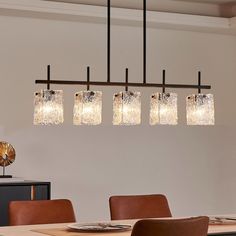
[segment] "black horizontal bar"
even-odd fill
[[[127,87],[125,86],[132,87],[157,87],[164,88],[162,87],[169,88],[173,88],[192,89],[211,89],[211,86],[209,85],[200,85],[202,86],[197,85],[179,84],[168,84],[162,85],[164,84],[146,83],[137,83],[113,82],[107,82],[89,81],[91,82],[83,81],[74,81],[54,80],[49,80],[51,81],[43,80],[36,80],[35,83],[38,84],[49,84],[68,85],[84,85],[103,86],[116,86]]]

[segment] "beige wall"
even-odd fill
[[[202,70],[204,83],[212,84],[216,103],[216,127],[189,127],[185,125],[185,96],[196,91],[175,90],[179,93],[179,125],[175,127],[164,126],[152,127],[148,125],[149,95],[154,89],[139,89],[142,93],[142,125],[137,127],[115,127],[111,126],[112,114],[112,94],[121,88],[99,88],[104,92],[103,111],[103,125],[96,127],[73,127],[72,122],[73,93],[82,87],[64,87],[52,86],[56,89],[61,87],[65,93],[65,124],[58,127],[36,127],[32,125],[33,107],[33,92],[44,87],[34,84],[34,80],[45,78],[47,64],[52,64],[52,76],[56,79],[82,80],[86,78],[86,65],[92,66],[92,80],[106,80],[106,27],[102,24],[92,24],[69,21],[43,20],[44,19],[0,16],[0,79],[0,134],[1,139],[8,141],[15,146],[17,153],[17,161],[8,169],[8,173],[28,179],[52,181],[52,198],[69,198],[73,200],[79,220],[92,220],[109,218],[108,197],[114,194],[132,194],[163,193],[167,195],[174,215],[186,215],[227,213],[236,212],[235,171],[235,121],[236,115],[234,101],[236,66],[236,37],[223,35],[154,29],[148,31],[148,82],[161,82],[161,69],[167,69],[167,81],[171,83],[195,83],[198,69]],[[123,81],[125,67],[130,67],[130,81],[142,81],[142,52],[141,29],[137,27],[113,26],[112,31],[112,81]]]

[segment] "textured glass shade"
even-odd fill
[[[97,125],[101,124],[102,120],[102,92],[98,91],[82,91],[75,94],[74,111],[73,121],[74,125]]]
[[[125,92],[121,92],[114,94],[113,99],[113,125],[139,125],[141,122],[141,96],[140,92],[136,92],[126,91]]]
[[[214,98],[212,94],[199,94],[197,95],[191,95],[186,98],[187,119],[187,124],[190,125],[213,125],[215,124],[214,111]]]
[[[177,94],[173,93],[156,93],[151,96],[150,111],[150,125],[155,125],[159,124],[164,125],[177,125],[178,123],[177,103]]]
[[[63,123],[64,119],[63,108],[63,91],[59,90],[43,90],[35,93],[34,104],[34,124],[37,125],[57,125]]]

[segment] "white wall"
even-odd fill
[[[197,70],[202,70],[204,83],[213,85],[216,107],[216,127],[189,127],[185,125],[185,96],[196,91],[188,90],[177,90],[179,97],[179,125],[175,127],[152,127],[148,125],[149,95],[154,89],[140,89],[142,93],[142,102],[143,121],[141,126],[133,127],[113,127],[111,123],[112,119],[112,94],[121,88],[96,88],[104,91],[103,112],[103,125],[96,127],[73,127],[72,121],[73,93],[83,88],[52,86],[56,89],[61,87],[65,93],[65,124],[58,127],[37,127],[32,125],[33,109],[33,93],[45,86],[33,84],[35,79],[44,79],[46,74],[46,64],[52,64],[52,75],[54,79],[86,80],[86,65],[92,66],[92,80],[106,80],[106,26],[102,24],[92,24],[69,21],[46,20],[34,18],[0,16],[0,79],[0,138],[13,144],[17,153],[17,160],[7,171],[13,175],[38,180],[47,180],[52,182],[52,198],[72,198],[79,220],[109,219],[108,198],[114,194],[136,194],[163,193],[167,195],[174,215],[194,215],[226,213],[236,212],[236,193],[234,189],[235,176],[235,121],[236,116],[234,91],[236,68],[236,37],[223,35],[154,29],[148,29],[148,82],[161,82],[161,71],[164,67],[167,71],[167,81],[171,83],[197,83]],[[130,81],[142,81],[142,31],[140,27],[116,26],[112,27],[112,81],[123,81],[125,67],[130,67]]]

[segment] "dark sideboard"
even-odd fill
[[[50,182],[30,181],[23,181],[21,182],[0,182],[0,226],[7,226],[8,224],[8,205],[10,201],[32,200],[50,200],[51,190],[51,186]]]

